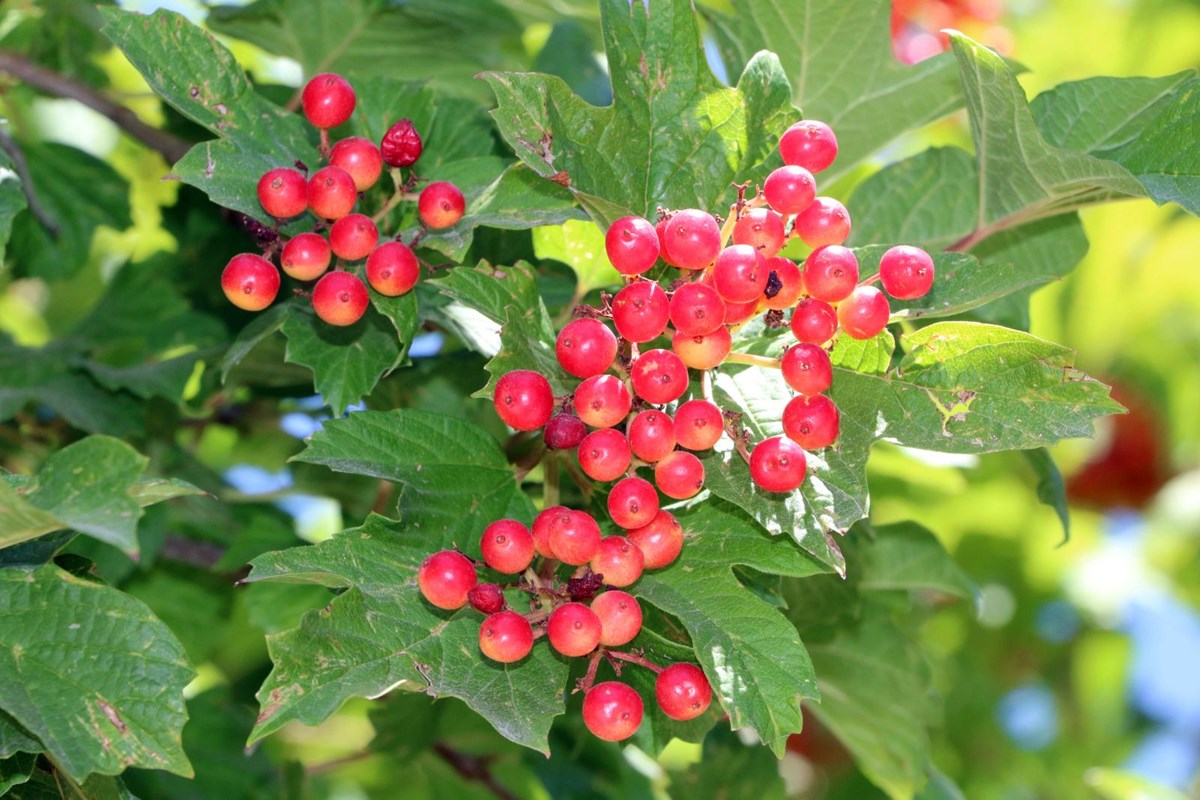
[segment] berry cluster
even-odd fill
[[[356,95],[350,84],[339,75],[328,73],[315,76],[302,91],[302,109],[309,122],[320,130],[320,160],[325,164],[310,175],[305,164],[274,168],[262,175],[257,185],[258,201],[266,213],[277,220],[274,229],[256,228],[264,252],[236,254],[227,264],[221,276],[222,290],[233,305],[249,311],[262,311],[274,301],[280,289],[280,274],[272,259],[277,255],[281,271],[299,282],[316,282],[309,293],[316,315],[328,324],[347,327],[361,319],[369,303],[369,293],[360,273],[373,290],[390,298],[408,293],[419,279],[420,267],[412,246],[382,234],[379,227],[399,203],[416,199],[419,219],[426,228],[439,229],[454,226],[463,216],[466,201],[459,188],[446,181],[432,181],[414,194],[420,180],[411,169],[422,153],[424,143],[410,120],[402,119],[393,124],[378,145],[368,139],[349,135],[330,146],[329,130],[347,122],[356,108]],[[372,216],[354,210],[363,196],[378,183],[386,164],[396,189]],[[279,233],[281,223],[311,211],[313,228],[283,240]]]
[[[893,48],[896,58],[907,64],[917,63],[949,49],[949,38],[943,31],[950,29],[961,31],[1004,55],[1011,55],[1014,43],[1012,33],[999,22],[1004,12],[1004,0],[893,0],[891,22]]]

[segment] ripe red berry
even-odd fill
[[[641,274],[654,265],[658,258],[660,250],[658,237],[654,226],[648,221],[640,217],[626,216],[615,221],[609,228],[605,236],[606,253],[611,263],[618,272],[627,275]]]
[[[716,290],[709,286],[699,283],[689,283],[677,288],[670,301],[670,319],[676,330],[687,335],[700,335],[710,333],[724,323],[725,304]]]
[[[782,421],[784,432],[787,436],[806,450],[817,450],[831,445],[836,441],[839,431],[839,412],[835,403],[828,396],[819,394],[811,396],[798,396],[789,401],[783,410]]]
[[[727,302],[725,306],[725,312],[723,321],[727,325],[737,325],[748,320],[756,314],[759,308],[759,297],[754,300],[746,303],[731,303]]]
[[[221,280],[222,290],[229,301],[239,308],[249,311],[261,311],[272,303],[277,295],[280,284],[279,272],[270,261],[256,254],[238,254],[231,259],[222,271]]]
[[[463,607],[468,601],[468,592],[477,584],[477,574],[474,566],[466,556],[453,550],[445,550],[433,554],[426,558],[418,569],[417,578],[418,586],[422,594],[432,605],[445,610],[453,610]]]
[[[678,450],[669,454],[654,466],[654,476],[657,487],[666,495],[674,499],[687,499],[695,495],[703,488],[705,475],[703,465],[696,456],[689,452]]]
[[[851,226],[849,213],[841,203],[829,197],[818,197],[807,209],[797,215],[794,224],[794,232],[809,246],[814,248],[829,245],[842,245],[850,234]]]
[[[328,129],[342,124],[348,120],[354,111],[356,103],[355,92],[349,83],[341,76],[333,73],[323,73],[315,76],[307,83],[302,93],[301,101],[304,114],[311,124],[318,128]]]
[[[898,299],[906,300],[920,298],[929,292],[935,278],[935,266],[933,260],[927,252],[917,247],[902,245],[888,249],[881,258],[879,273],[882,284],[887,293]]]
[[[800,445],[785,437],[777,436],[763,440],[751,451],[750,470],[752,479],[759,487],[772,492],[787,492],[798,488],[804,480],[806,469],[806,456]]]
[[[369,294],[362,282],[356,275],[343,271],[334,271],[325,274],[316,284],[312,293],[312,302],[314,310],[319,318],[329,324],[341,327],[354,324],[364,315],[369,304]]]
[[[669,217],[663,217],[656,222],[655,227],[656,235],[658,239],[660,256],[664,263],[670,266],[678,266],[676,262],[668,251],[666,245],[666,237],[670,219]]]
[[[837,329],[838,321],[837,313],[830,304],[813,298],[806,298],[797,305],[791,320],[791,329],[798,341],[816,344],[822,344],[832,338]]]
[[[552,647],[560,653],[570,657],[587,655],[599,645],[601,634],[601,623],[597,615],[586,605],[576,602],[570,602],[556,608],[550,615],[547,621],[547,636]]]
[[[703,269],[713,262],[721,248],[720,227],[712,215],[704,211],[696,209],[684,209],[675,213],[664,228],[664,243],[676,265],[685,269]]]
[[[631,382],[635,393],[648,403],[656,405],[666,404],[677,399],[688,389],[688,371],[682,360],[673,352],[663,349],[652,349],[642,353],[633,364],[630,371]]]
[[[335,220],[345,216],[352,211],[357,199],[357,190],[353,178],[344,170],[338,167],[327,166],[314,173],[309,180],[307,187],[307,201],[314,214],[323,219]]]
[[[599,375],[584,380],[574,391],[574,406],[577,416],[587,425],[597,428],[608,428],[618,424],[629,414],[632,400],[622,380],[612,375]]]
[[[723,325],[710,333],[690,336],[675,332],[672,341],[672,349],[686,367],[704,370],[711,369],[722,364],[732,347],[732,339],[728,328]]]
[[[281,266],[284,272],[291,277],[303,281],[311,281],[321,276],[327,270],[332,258],[332,252],[328,241],[317,233],[307,232],[296,235],[287,241],[281,252]]]
[[[419,263],[411,248],[401,242],[392,240],[385,242],[374,249],[367,258],[366,267],[366,277],[371,286],[382,295],[394,297],[404,295],[414,287],[420,276]]]
[[[734,244],[751,246],[765,258],[775,257],[786,241],[783,218],[773,210],[762,208],[748,210],[735,224],[732,235],[732,240]]]
[[[484,561],[489,568],[505,574],[516,574],[525,570],[530,564],[534,556],[534,539],[529,529],[517,520],[509,519],[501,519],[490,523],[484,530],[481,541],[481,550]]]
[[[695,451],[710,449],[720,438],[724,429],[724,420],[720,409],[711,402],[700,399],[694,399],[679,405],[676,410],[674,418],[675,436],[679,446]]]
[[[781,137],[779,144],[780,154],[786,164],[801,166],[815,173],[826,169],[836,158],[838,151],[837,139],[832,130],[827,124],[814,120],[804,120],[789,127]]]
[[[835,303],[847,297],[855,288],[859,279],[859,265],[853,251],[840,245],[829,245],[816,248],[806,259],[803,274],[803,285],[808,294],[820,300],[830,303]]]
[[[643,552],[645,569],[656,569],[667,566],[679,556],[683,546],[683,532],[680,523],[670,512],[660,509],[654,520],[643,527],[626,531],[626,537]]]
[[[570,449],[578,446],[587,434],[587,426],[580,420],[572,414],[563,412],[553,416],[546,424],[543,435],[546,446],[550,449]]]
[[[857,339],[868,339],[877,335],[886,327],[890,314],[890,307],[886,296],[874,286],[862,286],[855,289],[850,296],[838,305],[837,312],[839,323],[847,335]]]
[[[810,171],[798,166],[783,166],[769,174],[763,186],[763,194],[772,209],[786,216],[801,213],[813,203],[816,195],[816,184]]]
[[[606,585],[618,587],[626,587],[637,581],[644,568],[644,556],[639,548],[625,537],[616,536],[602,538],[598,552],[589,563],[593,573],[603,576]]]
[[[531,530],[534,541],[535,551],[540,555],[547,558],[558,559],[550,545],[550,531],[553,526],[570,524],[570,518],[571,510],[563,506],[554,506],[545,509],[535,517]]]
[[[648,481],[639,477],[631,476],[622,479],[614,485],[607,499],[607,506],[610,516],[617,525],[625,529],[638,528],[650,523],[659,511],[659,499],[654,486]]]
[[[267,171],[260,179],[257,186],[258,201],[267,214],[278,219],[284,219],[296,216],[304,212],[308,207],[306,179],[298,170],[286,168],[278,168]]]
[[[531,625],[525,617],[513,611],[505,610],[492,614],[485,619],[480,628],[479,645],[482,652],[487,658],[500,663],[512,663],[520,660],[530,653],[533,645],[533,634]]]
[[[374,250],[379,238],[379,232],[374,222],[366,215],[355,213],[341,218],[334,222],[330,229],[330,247],[335,255],[348,261],[355,261],[366,258]]]
[[[669,320],[670,308],[670,300],[667,294],[655,281],[641,280],[626,285],[616,295],[612,303],[613,320],[619,334],[628,341],[635,343],[642,343],[650,341],[663,333]]]
[[[505,599],[501,587],[493,583],[480,583],[471,588],[468,593],[468,601],[472,608],[485,614],[491,614],[501,611],[505,606]]]
[[[558,559],[567,564],[574,566],[580,566],[587,563],[594,557],[600,546],[601,532],[597,523],[590,515],[582,511],[568,510],[566,514],[560,513],[551,518],[548,530],[548,545]]]
[[[550,419],[554,406],[553,392],[547,379],[539,373],[529,370],[513,370],[502,376],[496,384],[493,400],[497,413],[506,424],[517,430],[534,430],[543,426]]]
[[[764,296],[765,304],[768,309],[783,310],[793,307],[797,302],[803,290],[802,274],[796,263],[787,258],[777,257],[767,259],[767,266],[778,282],[775,292],[771,295],[771,279],[768,280],[768,286]]]
[[[722,250],[716,258],[712,275],[714,287],[723,300],[732,303],[748,303],[756,301],[765,290],[770,273],[764,256],[752,246],[745,244],[735,244]]]
[[[606,482],[615,480],[620,477],[629,469],[632,455],[628,441],[623,433],[613,428],[603,428],[587,434],[578,446],[577,457],[580,465],[586,475],[594,480]]]
[[[465,198],[457,186],[447,181],[434,181],[425,186],[418,197],[418,213],[423,223],[433,229],[443,229],[451,227],[458,223],[465,213]]]
[[[618,344],[616,337],[605,324],[596,319],[582,318],[570,322],[561,329],[556,339],[556,355],[559,363],[569,374],[582,378],[586,378],[602,374],[611,367],[617,354]]]
[[[601,645],[608,647],[623,646],[634,639],[640,631],[642,625],[643,617],[639,604],[633,596],[623,591],[615,590],[608,590],[596,597],[592,602],[591,607],[601,621]]]
[[[712,697],[712,689],[704,673],[698,666],[688,663],[675,663],[665,668],[657,677],[655,691],[657,702],[662,711],[670,718],[682,721],[691,720],[703,714],[709,707]]]
[[[410,119],[405,118],[398,121],[392,125],[382,139],[380,148],[383,161],[391,167],[408,167],[417,161],[421,155],[423,148],[423,142],[418,132]]]
[[[334,144],[330,153],[329,164],[342,169],[351,175],[358,191],[365,191],[375,185],[382,172],[383,160],[379,148],[371,141],[362,137],[352,136],[343,139]]]
[[[644,711],[642,699],[635,690],[624,684],[614,681],[608,681],[594,685],[586,694],[583,703],[583,718],[586,726],[591,733],[602,740],[615,742],[627,739],[635,733],[641,722]]]
[[[816,395],[828,390],[832,383],[832,365],[828,353],[818,345],[807,343],[800,343],[787,349],[781,359],[781,370],[783,378],[794,391],[806,395]]]
[[[654,463],[673,451],[676,444],[673,421],[668,415],[658,410],[650,409],[639,413],[634,417],[628,429],[628,437],[632,453],[640,459],[649,463]]]

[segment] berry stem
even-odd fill
[[[329,137],[329,133],[327,128],[320,128],[320,135],[319,152],[323,161],[328,161],[331,151],[331,147]]]
[[[731,352],[726,357],[725,361],[728,363],[737,363],[779,369],[781,364],[781,359],[745,353]]]
[[[651,670],[656,674],[661,673],[663,668],[646,659],[640,652],[623,652],[611,650],[605,650],[606,657],[635,664]]]
[[[589,656],[589,662],[587,672],[583,678],[578,679],[576,686],[572,693],[581,692],[587,693],[595,683],[595,679],[601,659],[604,653],[603,649],[598,649]]]
[[[859,282],[858,286],[866,286],[878,282],[881,278],[880,274],[876,272],[876,274],[865,279]]]
[[[403,181],[400,168],[392,168],[389,172],[395,187],[394,193],[388,200],[372,217],[372,221],[377,224],[383,220],[401,201],[417,201],[420,194],[413,194],[406,191],[406,185]]]

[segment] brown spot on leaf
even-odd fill
[[[97,702],[106,717],[119,732],[123,734],[127,732],[127,726],[116,709],[102,698],[98,698]]]
[[[570,188],[571,184],[570,178],[567,171],[559,171],[548,178],[552,181],[566,188]]]

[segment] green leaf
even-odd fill
[[[777,610],[741,587],[730,569],[737,563],[771,574],[803,577],[826,572],[830,569],[797,547],[790,539],[765,535],[744,513],[725,502],[710,499],[676,513],[685,531],[685,545],[680,560],[669,568],[644,574],[637,586],[637,596],[680,620],[689,634],[698,659],[734,728],[750,727],[781,757],[789,734],[801,730],[801,700],[818,696],[811,662],[794,626]]]
[[[0,707],[40,740],[58,765],[78,782],[92,773],[117,774],[130,765],[193,775],[179,738],[186,718],[182,690],[194,675],[175,636],[140,602],[112,588],[77,578],[51,564],[37,568],[8,567],[0,570],[0,620]]]
[[[933,591],[973,601],[976,594],[975,586],[931,531],[913,522],[902,522],[874,528],[875,538],[861,545],[861,579],[858,584],[859,591]]]
[[[833,365],[863,373],[882,374],[889,368],[895,349],[895,338],[889,329],[885,328],[871,339],[859,340],[841,333],[836,336],[830,354],[830,360]]]
[[[8,758],[17,753],[39,753],[45,749],[40,742],[8,715],[0,709],[0,758]]]
[[[560,225],[536,228],[533,233],[533,243],[536,256],[540,259],[554,259],[567,264],[575,272],[577,279],[576,297],[581,298],[592,290],[610,287],[620,282],[621,276],[609,262],[605,247],[605,235],[596,224],[589,221],[569,221]]]
[[[27,782],[32,775],[37,758],[37,753],[18,753],[8,758],[0,759],[0,796],[4,796],[12,787]]]
[[[308,724],[319,724],[352,696],[376,697],[396,688],[426,691],[434,696],[459,697],[512,741],[548,754],[547,732],[554,717],[563,713],[567,663],[545,646],[535,647],[530,656],[516,664],[500,665],[483,658],[478,651],[479,615],[469,608],[451,614],[434,608],[422,598],[416,584],[416,570],[429,553],[454,543],[448,532],[430,533],[437,526],[414,515],[406,525],[373,515],[359,528],[346,531],[316,546],[296,548],[255,558],[249,579],[317,583],[345,590],[324,611],[307,613],[298,628],[267,637],[275,668],[258,694],[262,709],[249,742],[257,741],[293,719]]]
[[[485,315],[497,323],[504,323],[509,308],[526,309],[533,307],[540,299],[532,266],[523,261],[511,267],[493,266],[484,260],[474,267],[460,266],[446,271],[440,277],[429,280],[428,284],[437,288],[443,294]]]
[[[1036,448],[1021,451],[1037,479],[1037,497],[1040,502],[1054,509],[1062,525],[1063,531],[1063,545],[1070,539],[1070,515],[1063,476],[1046,448]]]
[[[747,62],[761,49],[777,53],[792,87],[794,101],[808,117],[830,123],[838,137],[839,155],[834,164],[821,174],[821,181],[830,182],[904,132],[940,118],[961,107],[963,99],[952,59],[943,55],[906,67],[895,60],[890,39],[891,3],[886,0],[856,0],[850,3],[833,0],[739,0],[728,13],[708,12],[716,38],[730,71]]]
[[[5,260],[6,246],[10,237],[14,220],[27,206],[26,198],[19,178],[12,168],[12,163],[4,153],[0,152],[0,265],[4,264]]]
[[[541,176],[567,185],[593,220],[605,227],[623,213],[651,214],[656,206],[716,208],[731,194],[731,182],[761,177],[779,135],[799,115],[789,102],[791,90],[775,56],[764,52],[750,61],[735,90],[724,87],[712,76],[703,56],[696,19],[688,0],[662,0],[651,15],[644,6],[620,0],[603,0],[601,7],[603,34],[614,98],[613,105],[599,109],[584,102],[559,78],[540,74],[484,73],[499,102],[493,116],[503,137],[525,163]]]
[[[68,798],[75,800],[137,800],[128,790],[120,778],[92,774],[87,780],[71,785],[66,777],[41,771],[35,770],[28,781],[17,786],[5,796],[11,800],[64,800]]]
[[[256,315],[252,321],[244,327],[227,350],[220,364],[222,383],[227,380],[230,372],[237,365],[259,344],[280,330],[291,313],[292,306],[281,302]]]
[[[719,794],[721,800],[785,800],[788,796],[778,763],[764,748],[744,744],[729,731],[717,729],[706,739],[699,763],[686,770],[671,773],[670,792],[673,800],[713,800],[715,787],[720,787]]]
[[[471,396],[492,399],[497,381],[507,372],[518,369],[533,370],[545,376],[556,396],[569,394],[578,386],[579,380],[566,372],[559,363],[556,354],[556,335],[553,323],[540,298],[534,305],[523,309],[510,308],[500,332],[500,349],[486,365],[489,376],[488,383]]]

